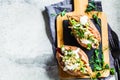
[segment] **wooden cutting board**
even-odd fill
[[[92,14],[97,13],[97,11],[93,11],[89,13],[85,13],[86,7],[87,9],[88,1],[89,0],[74,0],[74,11],[72,12],[66,13],[65,16],[58,15],[57,18],[56,22],[57,36],[57,47],[62,47],[60,46],[64,45],[63,32],[63,22],[64,20],[68,20],[67,16],[74,16],[78,15],[76,16],[80,15],[78,16],[82,15],[86,15],[90,18],[88,19],[92,19]],[[107,21],[105,13],[101,12],[99,12],[98,17],[99,18],[101,19],[101,29],[102,45],[102,49],[104,57],[104,62],[107,64],[109,64],[109,55],[108,40],[108,32]],[[89,78],[89,76],[74,76],[70,75],[65,72],[59,67],[58,66],[59,71],[59,75],[61,79],[70,78]],[[105,70],[101,75],[101,77],[105,77],[109,76],[110,73],[109,70]]]

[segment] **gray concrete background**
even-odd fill
[[[118,35],[120,39],[120,1],[118,0],[102,0],[103,8],[103,9],[107,16],[107,19],[112,29],[118,34]]]

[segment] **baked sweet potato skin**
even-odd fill
[[[92,22],[92,21],[89,20],[88,23],[90,24],[89,29],[89,31],[93,34],[94,38],[96,38],[98,41],[100,45],[101,39],[101,37],[99,32],[95,26]],[[81,42],[80,39],[81,38],[75,37],[80,45],[83,47],[87,48],[87,45]],[[99,45],[96,47],[91,47],[94,48],[98,48],[99,46]]]
[[[81,23],[80,20],[81,17],[87,17],[87,28],[88,30],[93,36],[97,41],[97,45],[96,43],[93,43],[90,49],[92,48],[97,49],[98,48],[101,41],[101,38],[100,33],[97,29],[96,27],[90,19],[85,15],[80,15],[82,16],[78,15],[79,16],[68,16],[68,19],[70,24],[69,28],[71,28],[71,34],[72,32],[77,41],[82,47],[87,48],[88,48],[88,45],[82,42],[81,40],[82,40],[84,35],[82,34],[81,33],[82,37],[80,36],[79,38],[77,33],[79,32],[82,33],[84,33],[79,31],[79,29],[76,33],[76,29],[74,28],[75,24],[78,25],[79,24],[83,24],[81,25],[85,27],[86,25]],[[88,26],[88,24],[89,24],[89,25]],[[80,35],[81,34],[79,34],[79,35]],[[87,40],[87,39],[86,38],[86,40]]]
[[[69,74],[75,76],[83,76],[88,75],[92,73],[92,71],[89,65],[89,61],[87,56],[84,51],[80,49],[78,53],[81,59],[84,63],[87,69],[87,73],[83,73],[79,71],[69,70],[65,71]],[[57,51],[56,56],[59,66],[63,69],[64,69],[64,65],[65,67],[63,60],[62,62],[62,57],[65,55],[63,54],[59,51]],[[65,45],[65,49],[70,50],[75,50],[79,47]]]

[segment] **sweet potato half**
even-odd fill
[[[78,47],[72,46],[64,45],[64,50],[66,50],[65,53],[62,51],[61,52],[61,48],[57,48],[57,52],[56,57],[59,65],[63,70],[64,71],[71,75],[76,76],[83,76],[87,75],[87,76],[91,74],[92,72],[91,67],[89,65],[89,61],[87,56],[85,52],[79,48]],[[77,55],[78,53],[79,57],[80,58],[74,59],[75,57],[71,58],[69,54],[69,59],[68,60],[72,59],[74,60],[72,61],[69,63],[72,63],[74,66],[75,64],[73,64],[73,62],[74,61],[75,63],[76,61],[75,60],[80,59],[81,61],[79,64],[81,64],[81,62],[82,62],[83,67],[82,65],[80,69],[79,67],[76,69],[71,69],[73,70],[70,69],[64,70],[65,66],[65,61],[62,60],[65,58],[66,51],[76,51],[77,49]],[[80,70],[83,68],[86,70],[84,72]],[[73,54],[75,53],[70,53]],[[72,64],[70,64],[68,64],[70,65]]]
[[[71,28],[71,34],[72,32],[75,37],[78,43],[83,47],[89,49],[94,48],[94,49],[98,48],[101,41],[101,37],[99,32],[93,23],[89,18],[85,20],[84,18],[82,23],[80,20],[80,17],[79,16],[71,17],[69,16],[70,25],[72,25],[68,27]],[[82,17],[84,17],[83,15]],[[86,20],[86,24],[85,22]],[[85,24],[82,24],[83,23]]]

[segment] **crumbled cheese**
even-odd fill
[[[84,25],[88,22],[88,18],[85,14],[84,16],[80,17],[80,22],[83,26]]]
[[[87,31],[83,34],[86,35],[92,35],[90,31]]]
[[[92,41],[85,39],[81,39],[81,42],[85,44],[91,44],[92,42]]]
[[[67,59],[69,60],[67,60],[64,62],[65,66],[63,70],[65,71],[69,70],[73,70],[79,67],[79,65],[80,64],[76,63],[73,64],[71,60]],[[65,53],[65,55],[70,54],[75,54],[74,58],[75,56],[75,60],[76,59],[80,58],[78,53],[80,49],[81,48],[76,48],[78,49],[71,51],[73,52],[68,52],[64,51]]]
[[[75,54],[75,58],[78,59],[79,58],[79,54],[78,53],[80,49],[81,48],[78,48],[72,52]]]
[[[64,51],[64,54],[67,55],[69,53],[66,51]]]
[[[78,66],[79,68],[79,64],[75,63],[77,64],[71,65],[66,65],[63,70],[65,71],[70,70],[75,70]]]
[[[65,49],[63,45],[61,48],[61,52],[64,53]]]
[[[86,66],[89,66],[89,64],[86,64]]]

